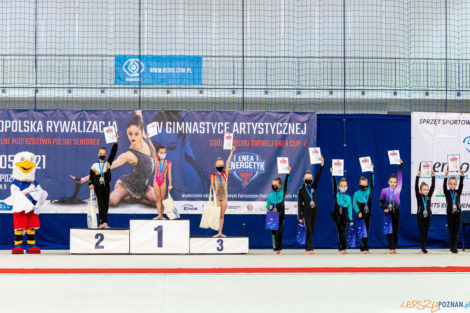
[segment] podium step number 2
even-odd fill
[[[70,253],[75,254],[129,254],[129,229],[71,229],[70,234]]]
[[[130,254],[189,254],[189,220],[130,220]]]

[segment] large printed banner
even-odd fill
[[[419,170],[421,161],[433,161],[433,169],[436,173],[436,182],[435,191],[432,200],[432,208],[433,214],[446,214],[445,199],[443,192],[443,184],[444,174],[447,170],[447,163],[448,155],[453,154],[460,154],[460,168],[464,170],[468,174],[470,158],[470,114],[448,113],[412,113],[412,168],[411,173],[412,213],[416,215],[417,207],[416,198],[414,189],[416,174]],[[469,176],[466,174],[464,182],[464,189],[461,202],[463,210],[469,210],[470,201],[469,182]],[[431,177],[423,178],[420,181],[425,181],[430,185],[431,181]],[[458,172],[451,172],[448,176],[456,175],[458,180],[460,175]]]
[[[172,164],[173,189],[171,193],[180,212],[186,214],[201,213],[203,206],[207,201],[210,183],[210,174],[215,172],[215,161],[219,156],[227,160],[230,150],[223,150],[224,133],[233,133],[233,142],[236,148],[231,165],[228,185],[229,201],[228,214],[264,214],[266,196],[271,190],[272,180],[279,176],[284,179],[285,175],[277,175],[277,157],[287,157],[293,169],[286,198],[287,214],[296,214],[296,195],[306,169],[310,169],[308,147],[316,146],[317,119],[316,114],[249,112],[156,111],[143,111],[143,128],[155,121],[158,134],[150,138],[155,146],[164,145],[167,149],[167,158]],[[133,111],[26,111],[4,110],[0,112],[0,200],[9,196],[13,158],[16,153],[25,150],[37,154],[37,166],[36,179],[49,194],[49,200],[42,210],[43,213],[85,213],[89,196],[87,177],[92,163],[97,161],[98,148],[105,145],[110,152],[111,145],[105,144],[103,129],[108,126],[115,126],[119,135],[118,156],[125,154],[128,162],[112,171],[111,202],[110,213],[156,213],[153,187],[154,175],[154,166],[147,141],[142,137],[143,133]]]
[[[202,81],[202,57],[196,56],[115,56],[115,84],[120,85],[200,85]]]

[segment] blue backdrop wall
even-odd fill
[[[316,225],[314,237],[315,248],[337,248],[337,240],[335,228],[330,216],[333,204],[330,168],[332,158],[344,158],[347,178],[349,183],[348,193],[352,195],[357,189],[359,177],[362,176],[358,157],[370,155],[375,166],[375,187],[373,193],[372,219],[369,241],[372,248],[386,248],[386,238],[382,233],[383,213],[378,204],[380,189],[387,186],[388,175],[396,172],[396,166],[389,165],[387,150],[399,149],[404,163],[404,184],[401,197],[402,203],[399,235],[399,248],[419,248],[419,234],[415,215],[410,215],[410,159],[411,155],[410,116],[390,115],[318,115],[318,132],[317,142],[326,160],[318,191],[319,214]],[[41,214],[41,228],[38,232],[38,244],[44,249],[69,249],[69,229],[73,227],[86,227],[86,218],[84,214]],[[250,248],[271,248],[271,236],[269,231],[264,230],[264,215],[227,215],[223,232],[233,236],[245,235],[250,237]],[[433,216],[429,233],[428,248],[443,248],[447,246],[447,233],[445,216]],[[11,249],[13,237],[11,214],[0,214],[0,248]],[[296,216],[287,216],[283,245],[287,248],[299,248],[295,242],[295,233],[297,221]],[[145,215],[110,214],[109,223],[114,227],[129,227],[129,219],[149,219],[155,216]],[[213,231],[198,228],[200,215],[183,215],[182,219],[190,219],[192,235],[213,235]],[[302,181],[291,181],[289,189],[295,192],[300,186]],[[293,171],[305,172],[306,168],[294,168]]]

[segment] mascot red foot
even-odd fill
[[[40,248],[36,246],[36,239],[35,241],[36,230],[40,227],[39,216],[39,209],[44,203],[47,197],[47,192],[43,190],[35,179],[36,166],[34,153],[29,152],[21,152],[15,155],[13,165],[13,180],[11,186],[11,196],[4,201],[13,207],[14,235],[15,233],[13,254],[23,254],[23,239],[25,231],[27,236],[27,248],[26,252],[30,254],[37,254],[41,253]]]

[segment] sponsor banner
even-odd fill
[[[226,214],[238,214],[242,215],[247,214],[266,214],[266,201],[229,201]],[[62,204],[57,204],[52,201],[47,201],[41,209],[40,213],[45,214],[87,214],[87,205],[85,204],[70,205]],[[110,208],[110,213],[117,214],[157,214],[156,208],[140,204],[136,204],[120,203],[118,206]],[[202,214],[203,208],[207,201],[173,201],[180,214]],[[297,214],[297,201],[289,201],[286,199],[285,204],[286,214]],[[2,211],[0,213],[12,213],[9,211]]]
[[[443,192],[443,181],[445,172],[448,170],[448,156],[456,154],[460,156],[460,168],[465,171],[464,187],[461,200],[462,210],[469,210],[470,203],[469,180],[468,174],[470,159],[470,114],[448,113],[423,113],[417,112],[412,114],[412,157],[411,180],[411,187],[412,201],[411,212],[416,215],[417,207],[415,189],[415,178],[422,161],[432,162],[432,168],[435,172],[436,178],[435,190],[432,199],[432,210],[433,214],[446,214],[445,199]],[[422,177],[420,181],[424,181],[431,185],[431,177]],[[449,177],[455,175],[459,181],[460,174],[456,171],[449,173]]]
[[[132,111],[28,111],[4,110],[0,113],[0,200],[9,197],[14,154],[21,151],[30,151],[36,154],[36,179],[49,194],[48,202],[42,209],[41,213],[85,213],[89,196],[87,178],[91,165],[98,160],[98,149],[106,145],[109,155],[112,145],[105,143],[104,128],[113,126],[118,135],[118,150],[115,162],[119,166],[112,170],[110,213],[156,213],[154,189],[155,169],[148,142],[142,136],[142,131],[148,124],[155,123],[155,135],[150,138],[155,147],[166,146],[166,159],[171,161],[172,183],[172,196],[181,214],[201,213],[202,207],[207,201],[210,184],[210,174],[215,172],[215,161],[220,156],[226,163],[231,151],[223,150],[224,133],[234,133],[233,144],[236,148],[230,166],[228,187],[229,201],[228,214],[263,214],[265,210],[265,199],[271,191],[272,180],[280,175],[283,180],[285,176],[277,174],[277,156],[288,157],[294,164],[286,197],[289,214],[296,214],[297,191],[302,183],[302,176],[306,169],[311,169],[307,148],[316,145],[317,117],[314,113],[223,112],[185,111],[143,111],[143,126]]]
[[[115,85],[122,85],[201,85],[202,81],[202,57],[196,56],[115,56]]]

